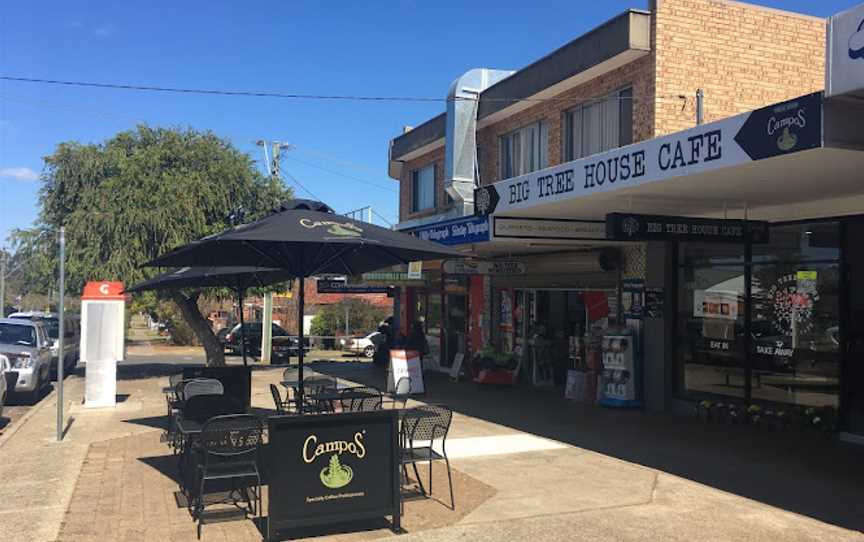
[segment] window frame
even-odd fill
[[[605,94],[585,101],[563,112],[562,124],[564,133],[562,139],[562,153],[565,162],[576,160],[594,154],[622,147],[633,142],[633,87],[631,83]],[[595,104],[599,105],[599,117],[598,122],[601,129],[598,151],[585,150],[584,123],[580,121],[580,153],[575,152],[575,123],[574,119],[577,112],[582,114],[586,108]],[[605,137],[601,130],[604,125],[605,114],[604,110],[613,98],[618,100],[616,111],[618,116],[616,125],[617,135],[617,145],[606,147],[604,141]]]
[[[422,167],[412,170],[411,175],[411,193],[410,208],[412,213],[417,213],[437,209],[437,172],[438,168],[436,162]],[[419,196],[420,173],[431,168],[432,172],[431,182],[432,198],[431,205],[421,208]]]
[[[501,180],[515,177],[543,169],[549,166],[548,160],[549,122],[544,118],[529,123],[503,134],[498,137],[499,159],[499,176]],[[531,128],[536,129],[537,138],[536,145],[534,141],[523,141],[523,134],[531,133]],[[526,156],[524,147],[526,143],[530,143],[532,148],[528,151],[532,164],[523,168],[523,163]],[[518,134],[518,139],[513,138]]]

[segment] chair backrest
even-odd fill
[[[224,388],[222,384],[219,380],[206,378],[197,378],[189,381],[184,385],[182,394],[184,399],[187,400],[197,395],[220,395],[224,394]]]
[[[176,390],[179,383],[183,380],[183,376],[182,372],[180,373],[176,373],[169,376],[169,386],[172,390]]]
[[[282,380],[285,381],[295,381],[299,379],[299,368],[288,367],[283,371]]]
[[[274,402],[277,411],[281,412],[285,412],[285,406],[279,390],[276,385],[271,383],[269,386]]]
[[[433,405],[423,405],[412,409],[406,413],[403,419],[403,430],[410,441],[420,440],[425,441],[432,441],[438,439],[446,439],[452,420],[452,410],[445,406]]]
[[[203,425],[200,437],[200,443],[206,454],[227,457],[253,453],[258,451],[262,443],[263,429],[263,423],[257,416],[246,414],[219,415],[208,419]]]
[[[343,389],[341,392],[342,397],[340,399],[342,410],[346,412],[354,412],[376,410],[380,410],[383,404],[382,393],[377,388],[365,386],[359,386]]]
[[[323,388],[331,388],[335,389],[337,386],[336,378],[317,375],[315,376],[306,377],[303,382],[306,393],[311,395],[316,393]]]
[[[240,404],[234,399],[228,396],[215,394],[195,395],[186,400],[181,412],[181,414],[184,418],[200,422],[202,423],[212,417],[231,414],[240,414],[244,413],[244,406]]]
[[[399,397],[406,397],[410,394],[411,386],[411,381],[410,377],[401,377],[396,383],[394,394],[394,396]]]

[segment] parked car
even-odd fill
[[[11,370],[8,358],[4,355],[0,355],[0,417],[2,417],[3,409],[7,399],[9,384],[8,386],[7,375],[11,375]]]
[[[376,331],[363,337],[355,338],[344,338],[339,340],[343,350],[361,354],[367,358],[373,358],[377,349],[375,338],[375,336],[380,334],[380,332]]]
[[[42,323],[51,342],[51,352],[52,356],[51,369],[51,375],[55,378],[57,371],[57,361],[59,354],[59,317],[58,313],[35,311],[17,312],[8,316],[11,318],[38,321]],[[80,317],[76,315],[65,315],[64,330],[64,372],[69,373],[76,367],[79,358],[80,348]]]
[[[27,400],[34,402],[38,399],[43,388],[50,385],[51,343],[46,331],[42,322],[20,318],[1,318],[0,323],[0,353],[7,357],[13,371],[17,372],[18,376],[14,391],[17,394],[24,394]]]
[[[299,354],[299,341],[297,337],[291,337],[287,331],[276,324],[272,324],[272,349],[271,360],[275,362],[287,362],[288,358]],[[248,322],[243,325],[247,356],[261,357],[261,346],[263,326],[261,322]],[[241,355],[240,340],[240,326],[238,323],[225,337],[225,347],[233,355]],[[305,350],[309,351],[309,339],[304,338]]]

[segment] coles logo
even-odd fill
[[[856,32],[852,34],[849,40],[849,47],[848,54],[851,59],[864,59],[864,20],[862,20]]]

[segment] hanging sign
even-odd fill
[[[768,222],[720,219],[711,219],[675,216],[649,215],[622,213],[607,213],[606,228],[607,238],[611,240],[624,241],[683,241],[743,243],[749,238],[753,243],[767,243],[769,239],[769,227]]]
[[[409,262],[408,267],[407,278],[410,280],[418,280],[422,278],[422,261],[412,261],[414,262]]]
[[[495,240],[506,239],[534,239],[557,240],[597,240],[606,239],[606,224],[601,221],[593,221],[558,219],[502,217],[493,217],[493,236]]]
[[[672,134],[636,143],[501,181],[474,189],[475,215],[482,216],[567,200],[707,172],[822,146],[822,93],[815,93]]]
[[[272,416],[268,419],[269,447],[268,482],[269,490],[267,540],[282,540],[284,535],[281,531],[314,525],[329,525],[335,522],[393,516],[392,528],[397,533],[400,529],[400,489],[398,427],[398,414],[396,410],[373,411],[333,414],[325,416]]]
[[[828,23],[828,36],[826,66],[826,96],[832,96],[845,94],[860,95],[864,92],[864,5],[859,5],[850,9],[830,17]]]
[[[371,285],[349,284],[343,281],[333,280],[322,280],[317,280],[317,293],[324,293],[351,294],[390,294],[393,287],[385,286]]]
[[[425,240],[437,242],[441,244],[451,246],[489,241],[490,235],[489,220],[485,217],[480,218],[469,216],[454,221],[432,224],[412,229],[409,232],[419,238]]]
[[[446,274],[463,275],[494,275],[498,276],[521,275],[526,274],[526,263],[518,261],[508,261],[504,260],[498,261],[456,260],[447,260],[442,265],[442,269]]]

